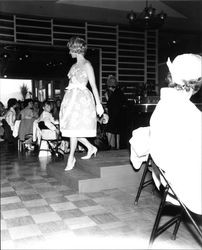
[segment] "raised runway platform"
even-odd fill
[[[142,167],[139,171],[135,171],[130,162],[130,155],[129,150],[125,149],[121,150],[98,151],[97,157],[93,157],[88,160],[82,160],[81,158],[85,153],[76,153],[76,163],[74,168],[70,171],[64,171],[66,164],[68,155],[66,155],[64,160],[52,162],[47,165],[47,171],[50,175],[54,177],[63,184],[71,187],[77,190],[82,193],[85,192],[97,192],[101,190],[114,188],[119,187],[131,187],[137,190],[142,176],[143,169]]]

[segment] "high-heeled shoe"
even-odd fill
[[[88,150],[88,152],[86,156],[81,157],[81,159],[90,159],[93,155],[95,158],[98,150],[97,148],[93,146],[94,147],[90,150]]]
[[[74,157],[72,163],[69,163],[68,161],[68,163],[65,169],[63,170],[68,171],[72,169],[73,169],[76,162],[76,160]]]

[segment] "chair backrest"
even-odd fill
[[[41,133],[42,140],[46,140],[50,141],[53,140],[57,140],[58,138],[57,133],[54,131],[52,131],[48,129],[43,129],[42,128]]]
[[[159,167],[155,165],[156,168],[158,169],[161,181],[163,180],[164,184],[162,185],[165,186],[168,191],[168,195],[172,197],[175,201],[177,201],[185,213],[188,217],[198,233],[202,238],[202,231],[198,225],[189,211],[186,206],[180,199],[178,195],[173,188],[169,181],[166,177],[164,172]],[[172,200],[171,201],[173,204]]]

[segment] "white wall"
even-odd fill
[[[32,84],[31,80],[26,80],[8,79],[0,78],[0,100],[7,108],[7,102],[9,98],[15,98],[18,100],[23,100],[20,90],[20,85],[21,87],[24,83],[28,87],[29,91],[32,91]]]

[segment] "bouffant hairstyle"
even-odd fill
[[[9,109],[15,105],[17,104],[17,99],[13,98],[10,98],[7,103],[7,108]]]
[[[183,90],[190,91],[192,88],[194,94],[199,91],[202,85],[202,58],[201,56],[197,54],[187,53],[188,54],[183,54],[179,55],[174,58],[173,62],[170,61],[170,58],[168,58],[167,65],[169,70],[169,74],[167,78],[169,83],[169,87],[174,87],[179,90]]]
[[[167,78],[168,80],[169,85],[168,83],[169,88],[170,87],[173,87],[179,90],[181,90],[185,89],[186,91],[190,91],[191,88],[193,90],[193,94],[197,93],[200,89],[202,86],[202,77],[199,78],[195,80],[188,80],[190,81],[183,80],[184,84],[185,85],[181,85],[174,83],[172,80],[172,78],[169,73]]]
[[[113,86],[115,87],[119,85],[118,84],[116,77],[113,75],[109,75],[107,78],[107,85],[108,87]]]
[[[77,36],[70,38],[67,44],[67,46],[72,53],[83,54],[85,54],[87,50],[87,45],[84,39],[81,38]]]
[[[34,103],[33,102],[33,99],[32,99],[28,98],[30,99],[25,99],[24,102],[24,107],[27,107],[30,102]]]
[[[47,100],[45,100],[44,102],[43,100],[42,106],[43,108],[47,105],[51,106],[51,102]]]

